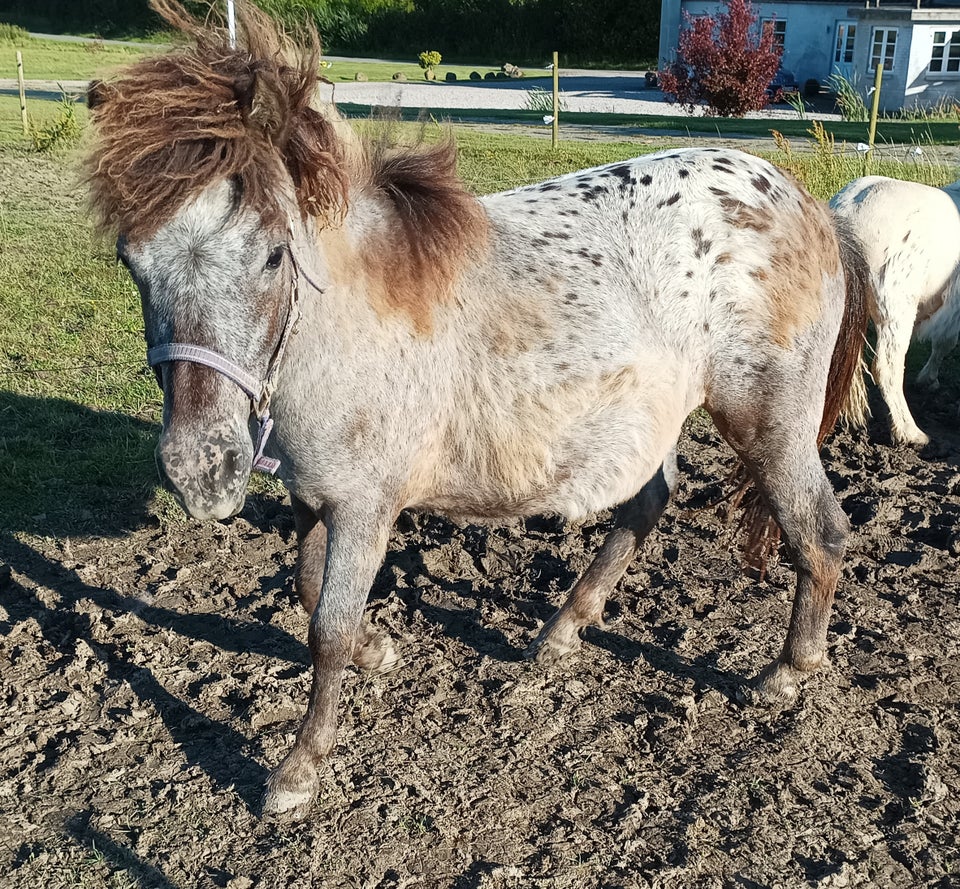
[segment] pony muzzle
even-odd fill
[[[205,432],[195,438],[163,431],[157,451],[158,464],[165,481],[187,514],[199,520],[222,520],[236,515],[243,507],[253,459],[253,450],[249,437],[232,434],[229,432]]]

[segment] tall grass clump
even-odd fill
[[[61,98],[58,105],[58,112],[54,120],[41,126],[31,129],[30,136],[34,150],[40,152],[46,152],[73,147],[78,143],[82,132],[82,126],[78,118],[75,103],[61,89]]]
[[[552,90],[547,90],[541,87],[536,86],[527,91],[526,98],[524,102],[524,108],[528,110],[548,114],[552,114],[553,110],[553,97]],[[561,93],[558,98],[559,111],[567,111],[563,94]]]
[[[942,97],[931,105],[921,105],[900,109],[890,116],[894,119],[909,121],[927,122],[931,121],[938,122],[951,122],[960,123],[960,106],[955,99],[948,97]]]
[[[16,25],[0,22],[0,44],[11,44],[19,46],[22,45],[30,40],[29,33],[26,29]]]
[[[852,79],[846,77],[839,72],[835,72],[828,77],[828,87],[836,96],[836,104],[843,120],[851,122],[866,122],[868,118],[868,112],[865,101],[860,89],[859,77],[855,75]]]
[[[957,179],[957,169],[943,163],[937,156],[933,146],[928,145],[926,151],[918,143],[908,147],[876,146],[871,150],[863,151],[845,143],[838,147],[833,135],[818,121],[814,121],[808,132],[811,151],[796,152],[788,139],[780,132],[772,131],[777,151],[771,159],[779,166],[792,172],[814,196],[826,201],[853,179],[869,175],[879,175],[936,186],[941,186]]]

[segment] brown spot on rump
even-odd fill
[[[318,80],[319,42],[314,30],[307,31],[306,47],[298,48],[281,36],[269,18],[246,1],[237,5],[240,46],[231,50],[225,28],[198,22],[176,0],[151,0],[151,7],[174,28],[193,38],[193,44],[142,60],[122,70],[116,78],[98,82],[89,94],[98,141],[86,162],[86,178],[91,188],[91,202],[101,227],[135,239],[149,236],[174,215],[181,205],[214,183],[228,178],[238,182],[241,204],[254,208],[268,225],[285,226],[287,177],[292,180],[301,215],[336,220],[346,207],[348,184],[343,148],[332,123],[310,105]]]
[[[751,179],[751,183],[756,189],[762,193],[766,193],[770,190],[771,186],[770,180],[762,174],[758,174],[753,178]]]
[[[660,208],[671,206],[679,201],[681,197],[680,193],[675,193],[670,197],[659,202],[658,201],[657,207]]]
[[[751,229],[760,233],[769,231],[774,227],[775,215],[772,207],[754,207],[735,198],[724,192],[718,192],[720,206],[728,223],[735,228],[744,229]]]
[[[821,314],[824,277],[836,275],[840,270],[840,255],[837,237],[828,208],[801,190],[800,209],[791,219],[784,219],[769,235],[770,259],[763,290],[769,296],[771,316],[771,331],[774,342],[786,348],[791,346],[797,332],[815,323]],[[801,250],[797,245],[818,245],[816,250]]]
[[[906,243],[910,237],[912,232],[908,230],[904,235],[902,241],[902,243]]]

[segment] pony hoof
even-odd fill
[[[378,636],[367,641],[355,648],[353,656],[353,661],[356,666],[366,671],[377,673],[386,673],[396,668],[400,659],[391,641],[387,638]]]
[[[892,436],[896,444],[905,445],[916,447],[922,447],[928,444],[930,440],[928,435],[918,429],[901,432],[895,431]]]
[[[287,774],[294,769],[287,766],[290,757],[269,777],[261,808],[261,817],[275,816],[284,821],[300,821],[305,819],[319,791],[319,776],[315,769],[300,769],[300,774]]]
[[[759,674],[751,685],[742,689],[742,698],[745,703],[760,707],[783,707],[791,705],[796,699],[800,672],[782,663],[775,662],[766,668]]]
[[[579,648],[581,644],[578,628],[550,620],[537,637],[525,650],[525,657],[547,666],[557,664]]]

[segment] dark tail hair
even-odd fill
[[[831,359],[826,388],[824,410],[817,438],[818,448],[833,430],[841,414],[862,420],[866,403],[863,364],[863,357],[868,317],[868,301],[872,286],[869,269],[861,244],[849,229],[845,220],[831,213],[838,242],[845,283],[845,299],[843,316]],[[740,525],[745,531],[744,558],[747,565],[755,569],[763,576],[770,557],[779,543],[781,531],[762,499],[752,487],[744,466],[739,464],[734,475],[739,484],[731,499],[731,508],[743,507]]]

